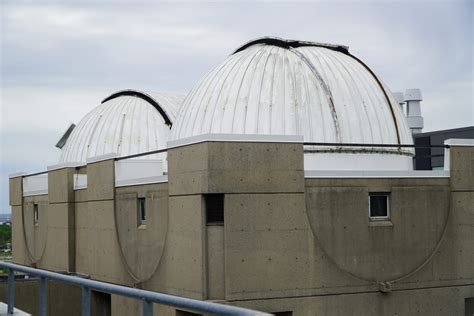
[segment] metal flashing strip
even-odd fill
[[[116,153],[109,153],[107,154],[101,155],[89,158],[87,158],[87,164],[98,162],[106,160],[114,159],[118,157],[118,154]]]
[[[304,141],[303,136],[297,135],[269,135],[247,134],[214,134],[211,133],[188,137],[172,141],[167,142],[168,149],[173,148],[205,142],[251,142],[274,143],[303,143]]]
[[[246,49],[251,46],[260,44],[271,45],[280,47],[288,49],[291,48],[304,47],[309,46],[322,47],[333,50],[348,54],[349,50],[349,47],[344,45],[324,43],[314,42],[309,41],[293,40],[285,39],[277,37],[269,37],[265,36],[260,38],[255,39],[248,42],[236,49],[231,55],[235,54]]]
[[[134,96],[142,99],[146,101],[152,105],[160,114],[164,120],[166,125],[167,125],[171,128],[173,122],[171,120],[167,112],[166,111],[159,103],[154,97],[145,92],[141,91],[128,89],[129,90],[123,90],[116,92],[104,99],[101,103],[104,103],[112,99],[122,96]]]
[[[28,174],[25,172],[18,172],[10,174],[8,176],[10,179],[13,178],[26,176]]]
[[[352,171],[330,170],[305,170],[304,175],[305,178],[450,178],[450,172],[445,170],[440,171],[422,170],[411,170],[403,171],[399,170],[385,171],[362,171],[356,170]]]
[[[474,147],[474,139],[448,139],[443,142],[447,145],[451,146],[468,147]]]
[[[62,163],[49,166],[47,166],[47,170],[49,171],[60,170],[58,169],[69,168],[73,168],[83,166],[85,166],[85,164],[80,162],[65,162],[67,163]]]
[[[115,187],[120,187],[131,186],[142,185],[160,183],[164,183],[168,182],[168,175],[164,175],[162,176],[158,176],[142,178],[132,179],[120,180],[115,182]]]

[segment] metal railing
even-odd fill
[[[116,161],[120,161],[121,160],[135,158],[148,155],[163,153],[168,151],[168,148],[165,148],[161,149],[145,152],[134,154],[129,155],[125,156],[116,157],[114,160]]]
[[[143,316],[149,316],[153,315],[153,304],[156,303],[201,313],[224,315],[256,315],[263,316],[272,314],[255,311],[239,307],[192,299],[139,289],[92,280],[29,267],[5,262],[0,262],[0,268],[7,269],[8,273],[8,287],[7,294],[8,314],[13,314],[14,310],[14,271],[18,271],[30,275],[39,277],[39,316],[43,316],[47,315],[47,286],[48,280],[56,280],[82,287],[82,316],[90,316],[91,289],[106,293],[119,295],[142,300],[143,304]]]
[[[373,147],[390,148],[394,148],[398,147],[403,148],[450,148],[450,145],[426,145],[404,144],[387,144],[355,143],[340,143],[332,142],[334,143],[326,142],[304,142],[303,145],[306,146],[325,146],[348,147]]]
[[[395,148],[399,150],[403,148],[410,148],[415,149],[415,154],[412,158],[415,160],[427,159],[443,157],[445,156],[444,153],[440,154],[431,154],[431,152],[428,154],[421,154],[417,151],[422,149],[429,150],[434,148],[445,149],[449,149],[451,145],[444,144],[440,145],[436,145],[428,144],[430,145],[416,144],[387,144],[353,143],[342,143],[310,142],[304,142],[302,146],[325,147],[336,147],[341,149],[345,147],[358,148],[365,148],[363,149],[372,148]],[[304,153],[314,153],[321,152],[320,150],[304,149]],[[333,152],[335,150],[329,150],[329,152]]]

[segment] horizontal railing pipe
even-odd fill
[[[156,154],[165,152],[169,149],[165,148],[163,149],[162,149],[151,151],[140,153],[124,156],[119,157],[115,158],[116,161],[121,160],[134,158],[149,155]]]
[[[47,171],[40,171],[42,172],[28,173],[21,176],[25,178],[35,176],[43,174],[47,174],[49,172]]]
[[[403,144],[379,144],[357,143],[336,143],[316,142],[304,142],[303,145],[308,146],[327,146],[350,147],[384,147],[391,148],[395,147],[408,148],[450,148],[450,145],[425,145]]]
[[[10,271],[18,271],[27,274],[42,277],[49,279],[80,286],[87,289],[139,299],[150,302],[166,305],[196,312],[224,315],[272,315],[270,314],[251,310],[239,307],[192,299],[139,289],[82,278],[39,269],[33,268],[11,263],[0,262],[0,268],[10,269]],[[13,301],[13,298],[8,297]]]

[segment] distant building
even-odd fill
[[[444,148],[435,147],[427,148],[432,145],[443,145],[446,140],[455,138],[462,139],[474,139],[474,126],[444,130],[423,133],[415,134],[414,137],[414,144],[420,147],[415,149],[416,156],[415,165],[415,170],[442,170],[444,167]],[[425,148],[420,148],[422,146],[428,146]]]
[[[421,92],[415,88],[394,96],[368,66],[351,54],[346,46],[263,38],[244,44],[201,80],[186,96],[155,94],[132,90],[120,91],[107,98],[66,133],[58,144],[62,151],[60,162],[42,174],[15,174],[10,176],[10,201],[13,217],[13,262],[44,269],[79,274],[93,279],[203,300],[215,301],[285,315],[460,315],[474,311],[474,141],[464,139],[447,140],[449,156],[442,170],[413,171],[414,147],[412,135],[422,132],[423,124],[420,108]],[[112,315],[137,315],[141,313],[141,302],[97,291],[93,302]],[[171,307],[157,306],[155,312],[160,315],[194,315]],[[22,308],[27,311],[37,299],[24,295]],[[60,312],[72,315],[79,312],[71,308]],[[403,103],[409,108],[404,115]]]

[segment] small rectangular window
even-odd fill
[[[369,215],[370,219],[376,220],[380,219],[381,220],[388,219],[390,215],[389,203],[389,199],[390,193],[382,192],[373,192],[369,194]]]
[[[39,222],[39,209],[38,204],[34,203],[36,204],[33,204],[33,212],[34,220],[34,224],[38,224]]]
[[[206,224],[216,225],[222,225],[224,222],[224,194],[208,194],[204,196],[205,202]]]
[[[138,204],[137,208],[138,214],[137,213],[138,222],[138,226],[142,225],[146,225],[147,214],[146,211],[146,199],[144,198],[138,198]]]

